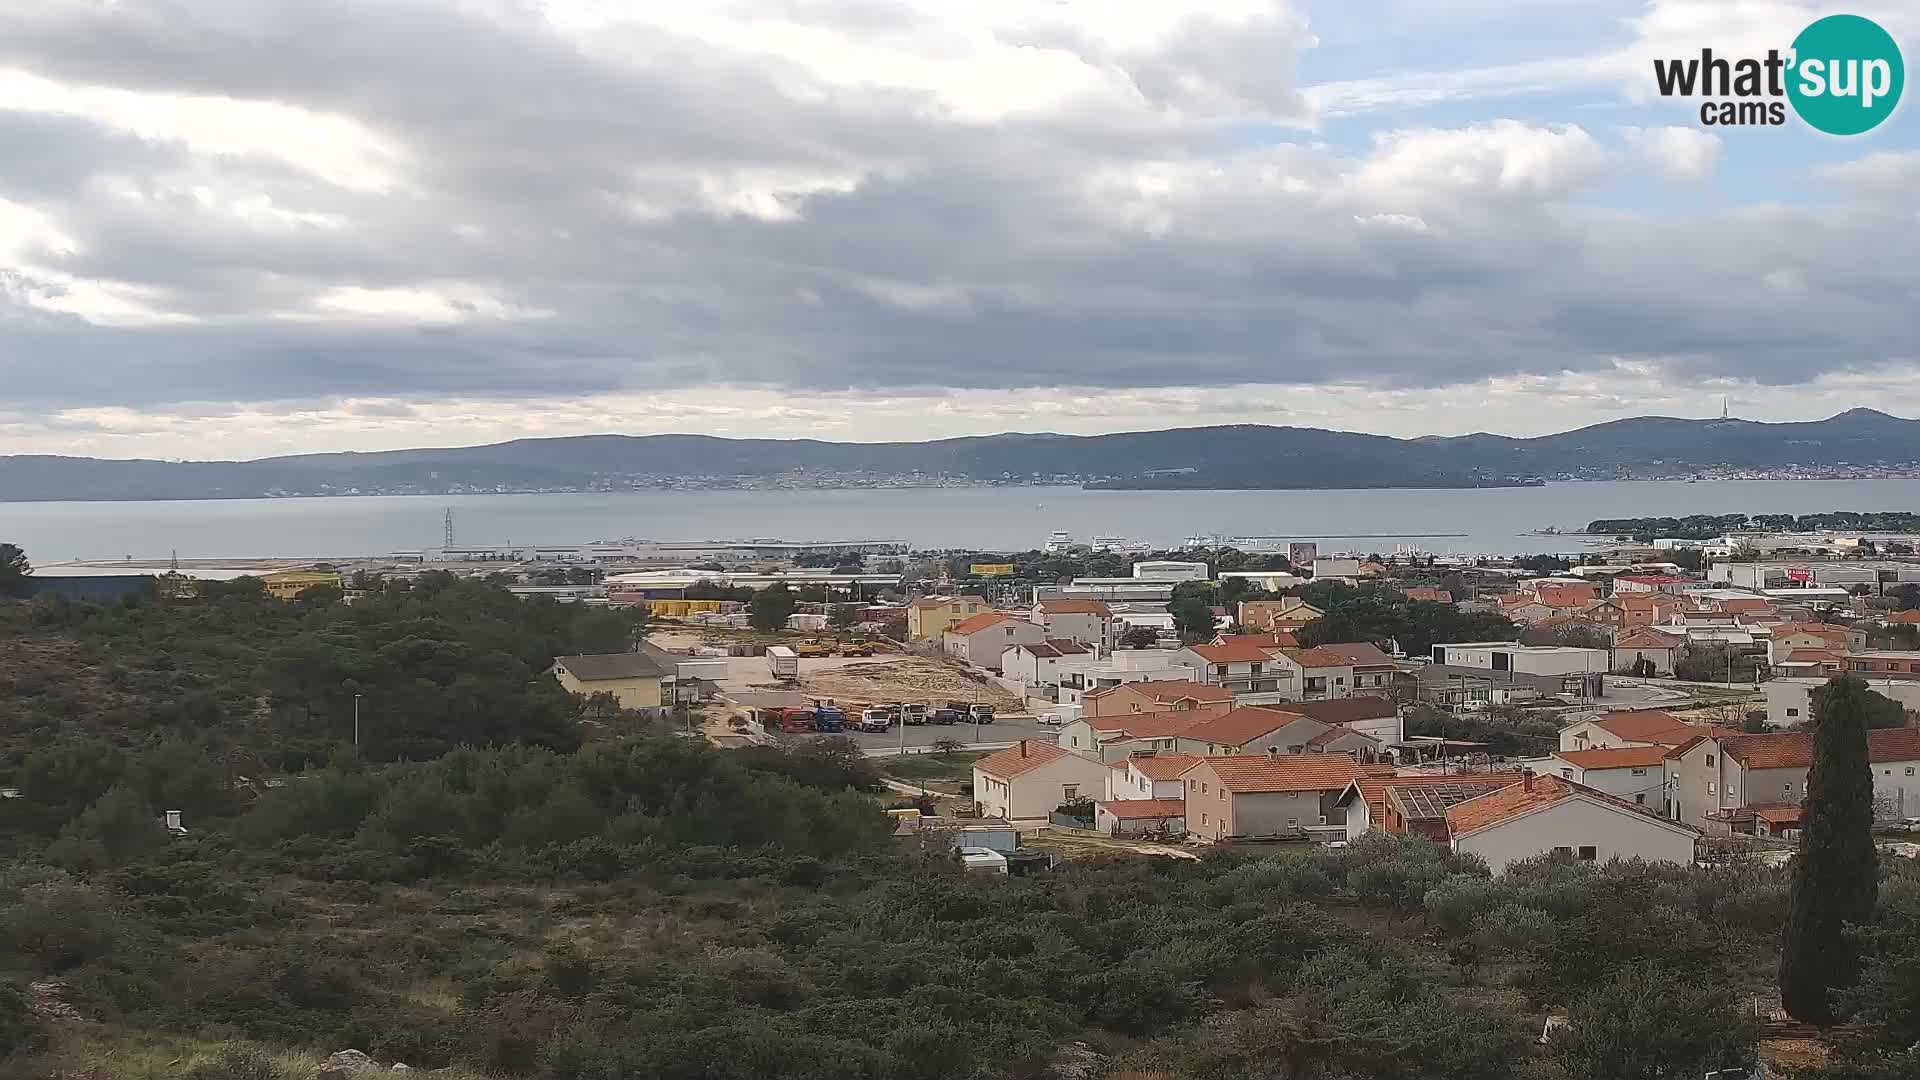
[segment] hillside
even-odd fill
[[[484,446],[285,456],[246,461],[115,460],[37,455],[0,457],[0,501],[246,498],[301,494],[623,489],[694,480],[721,487],[805,474],[816,487],[858,482],[859,475],[993,482],[1055,477],[1110,488],[1246,489],[1506,486],[1530,476],[1611,476],[1618,470],[1671,474],[1711,467],[1751,468],[1885,464],[1920,461],[1920,422],[1859,408],[1819,422],[1773,424],[1739,420],[1641,417],[1528,439],[1483,434],[1409,439],[1307,428],[1239,425],[1080,436],[1017,433],[919,442],[852,443],[811,440],[732,439],[694,435],[609,435],[517,440]]]

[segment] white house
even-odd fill
[[[1105,762],[1075,754],[1050,743],[1026,740],[976,761],[973,772],[974,798],[985,816],[1010,819],[1046,819],[1061,803],[1081,799],[1096,799],[1104,794],[1109,771]]]
[[[1276,660],[1279,650],[1244,641],[1231,641],[1225,645],[1191,645],[1178,655],[1179,662],[1198,671],[1197,681],[1227,689],[1236,693],[1272,693],[1286,696],[1290,700],[1298,700],[1296,670]]]
[[[1763,684],[1767,697],[1768,722],[1771,726],[1789,728],[1804,724],[1811,718],[1812,694],[1827,683],[1830,679],[1814,677],[1781,677],[1772,679]],[[1920,711],[1920,680],[1898,679],[1876,679],[1864,676],[1855,676],[1866,682],[1872,691],[1898,702],[1908,711]]]
[[[1048,640],[1034,644],[1020,644],[1003,651],[999,667],[1004,678],[1016,680],[1026,687],[1059,686],[1070,674],[1077,675],[1098,662],[1092,647],[1070,640]]]
[[[1340,649],[1355,647],[1350,645],[1341,647],[1327,646],[1307,649],[1277,650],[1274,660],[1279,671],[1284,673],[1279,680],[1283,690],[1291,690],[1293,701],[1310,701],[1349,697],[1355,692],[1356,669],[1354,660]],[[1389,672],[1382,686],[1390,684],[1392,676]]]
[[[1576,860],[1602,863],[1619,858],[1692,865],[1699,831],[1602,792],[1559,777],[1526,775],[1519,781],[1448,808],[1445,815],[1452,849],[1460,853],[1479,855],[1497,875],[1514,862],[1555,852]]]
[[[1117,641],[1116,620],[1108,605],[1100,600],[1050,599],[1037,602],[1030,613],[1030,620],[1044,628],[1046,639],[1076,641],[1103,651],[1110,651]]]
[[[1643,661],[1651,667],[1651,674],[1657,676],[1671,676],[1676,662],[1684,652],[1687,639],[1643,626],[1620,635],[1612,643],[1612,669],[1617,672],[1632,674],[1639,670]]]
[[[1563,778],[1642,806],[1662,808],[1667,746],[1654,745],[1603,749],[1556,751],[1541,767]]]
[[[1177,681],[1183,682],[1196,679],[1197,669],[1182,662],[1183,649],[1115,649],[1102,660],[1079,672],[1069,671],[1061,684],[1061,703],[1081,702],[1086,694],[1131,683]]]
[[[1133,752],[1123,759],[1110,762],[1106,801],[1183,798],[1185,790],[1180,776],[1200,759],[1197,755],[1176,752],[1147,750]]]
[[[1133,577],[1140,580],[1171,582],[1207,581],[1209,577],[1209,565],[1204,562],[1157,560],[1142,560],[1133,564],[1131,570]]]
[[[950,656],[976,667],[998,670],[1003,655],[1008,648],[1021,644],[1038,644],[1045,640],[1045,632],[1039,625],[998,612],[987,612],[964,620],[947,628],[943,636],[944,651]]]
[[[1559,750],[1579,750],[1641,746],[1677,747],[1702,734],[1738,734],[1737,730],[1688,723],[1664,710],[1626,710],[1604,714],[1571,724],[1560,731]]]

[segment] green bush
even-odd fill
[[[47,1034],[45,1026],[34,1012],[32,996],[25,987],[9,981],[0,981],[0,1061],[14,1055],[36,1054],[47,1046]]]
[[[195,1064],[188,1073],[189,1080],[280,1080],[280,1074],[272,1058],[259,1050],[250,1047],[230,1045],[221,1048],[212,1058]]]

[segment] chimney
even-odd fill
[[[1534,774],[1532,770],[1528,769],[1522,769],[1522,783],[1524,791],[1531,792],[1534,790]]]
[[[1028,741],[1023,739],[1020,743],[1020,756],[1025,759],[1028,755]]]

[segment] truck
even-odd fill
[[[870,708],[863,710],[858,729],[863,732],[876,732],[883,733],[889,730],[893,721],[892,714],[886,708]]]
[[[928,722],[929,706],[925,703],[908,703],[900,706],[902,722],[907,725],[918,726],[924,725]]]
[[[870,657],[874,655],[875,651],[872,643],[863,637],[858,637],[840,646],[840,655],[844,657]]]
[[[846,714],[834,705],[822,705],[815,709],[813,715],[813,730],[825,733],[838,733],[844,731],[847,721]]]
[[[792,652],[799,657],[821,658],[831,656],[833,651],[830,645],[818,640],[808,640],[792,647]]]
[[[793,707],[772,710],[770,719],[774,720],[781,731],[785,733],[798,733],[814,730],[815,714],[813,708],[801,707]]]
[[[776,679],[797,679],[799,672],[798,656],[793,649],[785,646],[773,646],[768,648],[766,653],[771,674]]]

